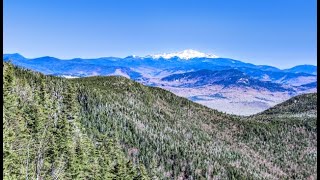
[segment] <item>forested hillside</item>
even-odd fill
[[[163,179],[298,179],[317,178],[316,172],[317,140],[316,117],[303,116],[299,117],[293,117],[279,116],[271,121],[259,121],[269,116],[240,117],[221,113],[177,96],[165,90],[158,88],[147,87],[123,77],[92,77],[75,79],[71,80],[44,75],[15,67],[8,63],[4,63],[4,119],[3,123],[4,137],[4,179],[7,179]]]
[[[3,87],[4,91],[3,118],[3,134],[4,138],[3,149],[3,175],[4,179],[115,179],[149,179],[144,166],[134,165],[126,156],[119,145],[118,141],[115,136],[111,137],[106,134],[96,134],[94,137],[86,131],[82,123],[81,107],[78,101],[78,96],[79,86],[75,86],[63,79],[43,75],[39,73],[34,73],[14,67],[10,64],[5,63],[3,67],[4,69],[4,82]]]
[[[316,112],[317,110],[317,93],[308,93],[310,94],[305,94],[296,96],[290,99],[271,108],[261,113],[262,114],[270,115],[279,114],[296,114],[301,113]]]

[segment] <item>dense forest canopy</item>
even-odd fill
[[[308,115],[309,109],[303,109],[305,113],[301,115],[301,105],[294,105],[297,101],[290,101],[275,110],[270,110],[255,116],[243,117],[222,113],[195,103],[159,88],[148,87],[123,77],[94,77],[71,79],[67,79],[49,76],[16,67],[9,63],[3,63],[3,88],[4,92],[3,117],[4,143],[3,141],[4,179],[213,179],[298,179],[317,178],[317,149],[316,106],[316,94],[298,96],[299,103],[312,110],[312,115]]]

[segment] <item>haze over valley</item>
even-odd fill
[[[316,66],[310,65],[301,65],[286,69],[280,69],[276,67],[265,65],[256,65],[243,61],[227,58],[218,57],[217,55],[209,54],[189,49],[180,52],[149,55],[144,57],[134,56],[129,56],[124,58],[110,57],[106,57],[91,59],[83,59],[79,58],[64,60],[52,57],[26,58],[19,54],[4,54],[3,57],[5,61],[11,60],[13,64],[26,68],[41,72],[45,74],[69,78],[96,76],[122,76],[139,82],[145,85],[163,88],[172,92],[179,96],[188,98],[190,100],[220,111],[232,114],[241,115],[251,115],[263,111],[296,95],[307,93],[316,92],[317,84],[317,75]]]

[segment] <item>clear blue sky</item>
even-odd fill
[[[285,68],[300,64],[311,64],[316,65],[316,30],[316,0],[4,0],[4,53],[19,53],[27,57],[52,56],[60,58],[91,57],[102,57],[111,56],[124,57],[130,55],[143,55],[192,49],[257,64],[265,64]]]

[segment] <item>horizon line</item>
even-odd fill
[[[128,55],[124,57],[113,56],[109,56],[91,57],[79,57],[67,58],[63,58],[55,56],[46,55],[34,57],[27,57],[23,55],[20,53],[15,52],[13,53],[4,53],[3,51],[3,55],[19,55],[26,59],[34,59],[46,57],[56,58],[56,59],[65,61],[77,59],[85,59],[83,60],[89,59],[96,60],[94,59],[109,58],[114,58],[125,59],[123,58],[138,56],[136,57],[144,58],[148,56],[153,56],[151,55],[140,56],[138,55]],[[248,63],[249,64],[252,64],[258,66],[269,66],[277,68],[281,70],[289,69],[297,66],[308,65],[317,67],[317,64],[298,64],[288,68],[280,68],[276,66],[273,65],[261,64]],[[248,62],[246,62],[242,60],[225,57],[220,57],[220,56],[216,58],[200,57],[199,58],[217,59],[219,58],[236,60],[245,63],[247,63]],[[171,53],[166,53],[169,54]],[[179,50],[178,52],[180,52]],[[176,55],[175,57],[177,57]],[[195,58],[197,58],[196,56]],[[164,57],[163,59],[165,59]],[[193,59],[192,57],[191,59]]]

